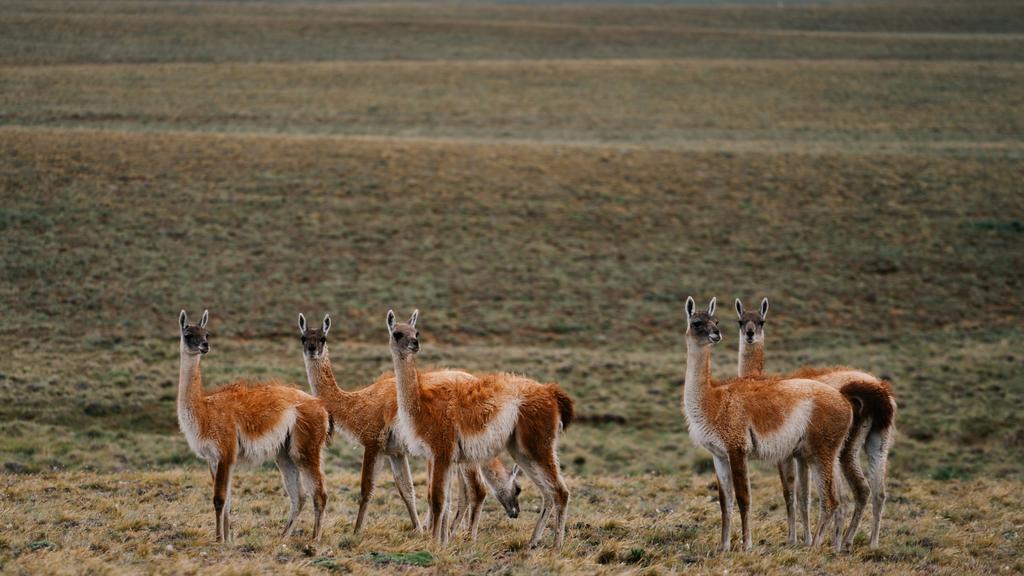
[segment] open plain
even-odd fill
[[[424,570],[403,562],[424,558],[441,573],[1021,574],[1024,570],[1024,326],[1024,6],[1015,1],[936,1],[609,5],[605,4],[197,2],[0,2],[0,571],[8,573],[333,573]],[[240,471],[235,479],[236,543],[216,545],[208,473],[176,428],[177,311],[211,309],[211,351],[203,363],[208,387],[246,376],[306,385],[295,317],[332,315],[331,356],[342,387],[360,388],[391,366],[383,314],[391,307],[403,313],[420,308],[425,363],[483,371],[510,370],[560,384],[575,398],[579,420],[561,438],[561,463],[572,493],[566,548],[524,550],[540,502],[536,488],[524,481],[523,515],[510,521],[489,498],[478,543],[463,537],[441,550],[410,530],[403,505],[382,467],[364,535],[350,534],[358,498],[359,451],[337,438],[326,459],[330,495],[324,539],[317,548],[305,545],[312,521],[307,510],[295,538],[279,539],[288,504],[272,465]],[[726,342],[715,348],[715,374],[735,374],[736,335],[731,300],[770,298],[768,368],[780,371],[806,364],[850,364],[890,378],[901,406],[880,549],[868,550],[863,527],[851,554],[785,546],[785,511],[774,467],[758,464],[753,471],[754,550],[717,555],[719,512],[711,459],[690,443],[680,408],[685,359],[683,301],[719,297]],[[425,515],[425,466],[413,461],[421,513]]]

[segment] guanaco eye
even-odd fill
[[[305,343],[307,341],[307,337],[304,335],[302,336],[301,337],[301,342]]]
[[[320,339],[319,338],[321,344],[327,343],[326,342],[326,337],[321,336]]]
[[[401,339],[403,335],[402,334],[401,332],[396,331],[391,334],[396,341]]]
[[[420,333],[418,331],[415,333],[415,337],[418,338],[419,338]]]

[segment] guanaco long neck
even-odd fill
[[[327,350],[325,345],[323,354],[318,358],[310,358],[304,355],[304,360],[309,387],[312,394],[323,399],[330,407],[332,413],[351,404],[346,401],[352,393],[342,390],[337,384]]]
[[[764,341],[748,344],[742,335],[739,339],[738,370],[738,376],[760,375],[764,373]]]
[[[199,409],[204,394],[203,390],[200,363],[201,355],[187,353],[182,342],[180,354],[180,365],[177,406],[179,413],[185,412],[192,413]]]
[[[415,357],[411,354],[404,357],[397,350],[392,350],[396,381],[398,410],[408,415],[416,414],[419,407],[419,387],[418,374],[415,364]]]
[[[695,418],[701,415],[702,405],[705,394],[711,387],[711,346],[703,346],[687,336],[687,362],[683,396],[684,410],[689,420],[693,422]]]

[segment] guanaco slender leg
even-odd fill
[[[433,527],[433,513],[432,500],[433,500],[431,491],[429,487],[433,485],[433,463],[432,459],[427,459],[426,463],[427,483],[428,488],[427,493],[427,515],[424,526]]]
[[[747,468],[746,455],[741,452],[737,451],[729,454],[729,459],[736,499],[741,517],[742,539],[742,546],[744,551],[749,551],[752,547],[752,538],[750,528],[749,512],[750,502],[750,486]]]
[[[454,482],[456,482],[459,488],[455,514],[452,518],[448,526],[449,538],[452,538],[457,532],[468,515],[469,501],[469,491],[467,475],[469,465],[458,466],[459,470],[455,474]]]
[[[234,535],[231,517],[232,499],[232,474],[230,469],[228,473],[227,490],[224,508],[224,523],[225,541],[230,543],[234,541]]]
[[[227,492],[230,479],[230,472],[231,464],[226,460],[222,460],[218,463],[215,477],[213,503],[215,511],[216,522],[217,542],[226,542],[225,521],[224,510],[227,497]]]
[[[354,532],[358,534],[361,531],[368,505],[373,493],[376,468],[376,460],[379,450],[377,446],[372,444],[365,446],[361,471],[361,483],[360,502]]]
[[[713,457],[714,465],[719,484],[720,496],[719,497],[722,515],[721,538],[720,551],[725,552],[730,551],[731,518],[733,510],[734,492],[733,485],[732,470],[728,458],[715,455]]]
[[[872,494],[873,514],[869,546],[872,550],[878,548],[881,517],[884,510],[886,498],[886,481],[888,454],[891,440],[891,429],[887,428],[880,431],[873,431],[869,434],[865,445],[868,458],[868,478]]]
[[[563,545],[566,531],[567,513],[570,494],[567,487],[558,470],[556,463],[549,472],[555,482],[555,491],[554,495],[556,508],[556,524],[557,530],[556,534],[555,547],[560,549]]]
[[[797,489],[797,501],[802,527],[802,540],[806,546],[812,546],[811,527],[809,512],[810,504],[810,469],[808,464],[805,459],[801,457],[796,457],[796,463],[798,476]]]
[[[430,481],[431,532],[435,542],[443,545],[448,543],[448,535],[445,525],[447,508],[448,504],[447,500],[450,483],[450,469],[452,464],[449,457],[435,454]]]
[[[796,531],[796,501],[795,496],[796,468],[795,459],[791,457],[785,459],[778,464],[779,475],[783,490],[787,516],[787,544],[792,545],[796,544],[797,540]]]
[[[407,456],[404,453],[399,455],[389,456],[389,459],[393,474],[396,487],[405,505],[414,529],[418,533],[422,533],[422,526],[418,517],[416,506],[415,490],[413,485],[411,472]]]
[[[509,451],[515,461],[540,490],[543,500],[541,512],[528,545],[532,549],[539,545],[552,511],[555,511],[556,523],[555,547],[561,547],[564,541],[564,534],[569,496],[569,492],[559,472],[553,446],[529,451],[529,455],[517,446],[513,445]]]
[[[313,501],[314,511],[314,524],[312,540],[317,543],[320,539],[322,528],[322,521],[327,499],[324,476],[316,461],[312,463],[306,463],[306,469],[300,469],[300,472],[303,477],[303,482],[309,486]]]
[[[544,473],[530,459],[519,454],[514,454],[513,457],[520,467],[539,489],[543,498],[543,502],[540,514],[531,537],[528,543],[528,548],[535,548],[539,545],[550,516],[551,512],[554,507],[554,499],[551,488],[547,483]]]
[[[474,465],[465,468],[464,470],[468,501],[470,538],[473,541],[477,540],[480,516],[487,493],[483,482],[481,469],[479,465]]]
[[[840,463],[844,477],[851,488],[854,498],[854,508],[850,522],[842,538],[842,546],[849,550],[852,546],[854,538],[870,493],[870,488],[861,467],[859,455],[860,449],[871,423],[869,422],[860,425],[854,433],[847,440],[840,454]]]
[[[282,533],[282,537],[288,537],[292,534],[297,519],[305,503],[305,494],[299,470],[294,462],[288,454],[287,448],[283,448],[278,454],[276,460],[277,465],[281,473],[284,486],[290,500],[290,510],[289,517]]]
[[[837,462],[834,456],[821,458],[816,466],[819,489],[819,495],[822,511],[812,545],[816,546],[820,545],[830,522],[835,521],[834,536],[834,547],[836,551],[840,551],[841,543],[842,512],[838,492],[837,479],[835,475]]]

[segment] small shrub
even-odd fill
[[[628,564],[638,564],[643,563],[648,556],[645,550],[640,548],[631,548],[622,560]]]

